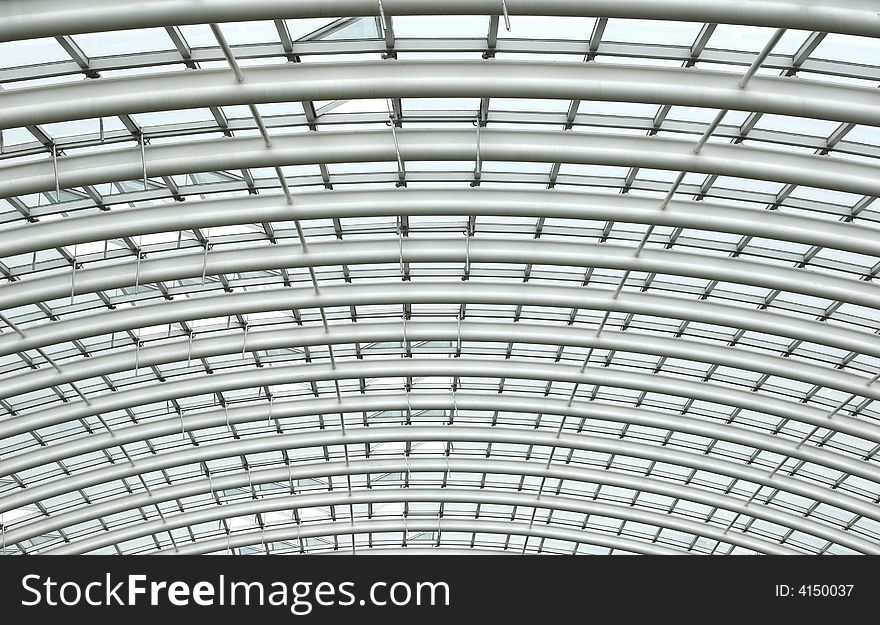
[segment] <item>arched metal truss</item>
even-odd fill
[[[218,553],[880,553],[880,286],[880,62],[880,12],[867,0],[694,1],[592,0],[153,0],[146,2],[32,0],[0,2],[0,553]]]

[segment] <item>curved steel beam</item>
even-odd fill
[[[766,554],[796,554],[795,550],[741,532],[728,532],[723,528],[702,522],[628,506],[608,504],[590,500],[546,494],[538,496],[528,493],[486,489],[424,488],[407,487],[403,488],[384,488],[278,496],[202,508],[132,525],[77,539],[61,546],[51,548],[43,553],[62,555],[84,554],[104,547],[170,530],[236,517],[295,509],[341,505],[374,504],[405,502],[475,503],[485,505],[503,505],[560,511],[614,518],[682,532],[732,544]],[[359,533],[358,526],[363,519],[353,519],[351,532]]]
[[[466,282],[405,282],[325,286],[317,294],[312,288],[288,288],[243,292],[192,298],[90,314],[68,320],[24,327],[21,334],[8,332],[0,336],[0,356],[76,339],[174,322],[229,315],[308,308],[389,304],[505,304],[544,307],[551,303],[555,307],[574,308],[643,314],[739,328],[801,340],[880,357],[880,337],[862,331],[797,317],[737,306],[644,293],[622,292],[615,297],[611,289],[548,286],[531,283],[491,283],[471,280]]]
[[[398,410],[429,409],[494,411],[501,408],[516,413],[561,415],[565,418],[596,419],[646,427],[672,430],[774,452],[880,483],[880,467],[839,454],[825,447],[799,446],[773,435],[736,426],[640,408],[629,408],[597,402],[570,405],[560,400],[505,393],[486,395],[459,393],[452,399],[430,394],[420,394],[398,399],[386,395],[345,397],[342,401],[325,399],[288,402],[273,402],[271,416],[265,404],[218,411],[205,411],[169,418],[155,418],[141,424],[114,429],[112,433],[100,433],[10,456],[0,462],[0,475],[7,475],[83,454],[178,433],[282,418],[319,414]]]
[[[467,532],[546,538],[604,547],[614,550],[650,555],[688,555],[688,552],[613,535],[604,535],[586,531],[506,521],[502,522],[479,519],[461,520],[447,519],[414,519],[366,520],[358,524],[359,533],[379,533],[417,531]],[[231,534],[227,537],[183,545],[176,550],[144,552],[164,555],[203,554],[256,544],[272,543],[276,541],[351,534],[354,526],[347,521],[275,529],[257,532],[246,532]]]
[[[749,465],[732,462],[706,455],[680,451],[667,447],[581,434],[558,433],[527,428],[516,428],[473,426],[425,426],[404,425],[394,426],[348,428],[344,433],[336,429],[247,438],[225,443],[206,445],[145,457],[130,463],[120,463],[88,470],[0,496],[0,511],[8,511],[65,493],[126,477],[177,466],[244,454],[335,445],[363,444],[386,442],[429,441],[505,443],[584,450],[654,460],[718,474],[792,493],[880,521],[880,509],[870,501],[861,500],[837,490]],[[815,457],[816,450],[771,436],[775,439],[765,449],[787,455],[811,454]],[[410,397],[413,408],[419,408],[419,396]],[[405,400],[392,397],[402,409],[406,409]],[[451,406],[452,399],[445,395],[441,401]],[[428,408],[444,405],[438,401],[432,401]],[[223,419],[223,411],[216,411],[217,418]],[[261,418],[267,416],[262,409]]]
[[[142,161],[140,148],[129,148],[61,158],[57,164],[59,187],[66,188],[140,178],[145,173],[153,177],[197,172],[322,163],[398,162],[398,150],[403,161],[471,161],[478,151],[475,131],[400,129],[395,134],[397,143],[388,130],[342,131],[273,136],[272,148],[267,149],[262,137],[228,138],[150,146]],[[614,135],[556,131],[486,129],[481,132],[479,147],[482,160],[583,164],[652,168],[729,176],[818,187],[857,194],[880,196],[880,167],[829,157],[760,149],[730,144],[706,144],[699,153],[694,153],[694,142],[655,137]],[[0,167],[0,198],[53,190],[57,181],[52,158],[43,161]],[[292,207],[288,219],[297,213]]]
[[[0,6],[0,41],[112,30],[206,23],[291,18],[330,18],[344,16],[379,16],[378,3],[368,0],[337,0],[331,3],[324,0],[251,0],[245,4],[235,0],[155,0],[144,3],[120,3],[113,0],[81,0],[73,4],[60,0],[8,0]],[[880,38],[880,17],[871,3],[860,0],[841,0],[818,2],[811,0],[668,0],[661,2],[644,0],[506,0],[511,16],[535,16],[634,18],[721,23],[834,32]],[[445,0],[441,3],[431,0],[384,0],[384,11],[387,16],[410,15],[499,15],[501,8],[498,0]]]
[[[245,82],[237,83],[226,69],[184,71],[25,88],[0,93],[0,129],[118,115],[197,108],[296,101],[320,101],[383,97],[478,98],[533,98],[596,101],[617,101],[750,111],[868,125],[880,126],[880,93],[875,89],[793,78],[755,76],[744,89],[739,86],[739,74],[706,70],[588,63],[486,60],[460,61],[364,61],[352,63],[303,63],[247,67]]]
[[[0,439],[87,417],[152,403],[246,388],[330,380],[432,376],[522,379],[633,389],[716,403],[821,427],[880,443],[880,425],[866,420],[840,415],[828,416],[828,411],[796,402],[707,382],[686,380],[658,374],[644,373],[593,366],[583,369],[576,365],[527,361],[462,358],[417,358],[345,361],[325,364],[302,364],[256,368],[182,379],[94,396],[85,401],[71,402],[0,421]],[[880,467],[856,461],[852,473],[872,475],[880,483]],[[16,465],[16,455],[0,460],[0,477],[23,469],[6,467]]]
[[[271,252],[262,247],[215,251],[206,255],[202,252],[77,271],[75,275],[56,275],[0,285],[0,309],[10,309],[27,304],[58,299],[64,296],[187,278],[273,269],[367,264],[410,263],[504,263],[601,268],[701,278],[798,293],[880,309],[880,286],[874,283],[806,270],[721,256],[664,250],[643,249],[636,256],[633,247],[583,242],[569,243],[545,239],[507,239],[476,237],[465,239],[408,237],[402,241],[335,241],[310,244],[305,252],[300,245],[272,245]]]
[[[868,380],[850,372],[754,351],[707,343],[626,331],[604,330],[598,337],[594,329],[574,326],[554,326],[521,322],[431,322],[407,321],[405,338],[410,341],[450,341],[518,343],[576,347],[649,354],[731,367],[791,379],[848,393],[880,400],[880,387],[868,384]],[[403,322],[389,321],[380,323],[360,322],[354,324],[323,327],[296,326],[273,330],[251,330],[245,343],[243,336],[224,334],[207,338],[196,338],[134,349],[114,349],[102,355],[94,355],[71,362],[56,363],[59,368],[45,367],[5,378],[0,388],[0,399],[66,383],[134,369],[215,356],[267,350],[329,344],[404,341],[404,326]]]
[[[866,554],[880,554],[880,545],[852,534],[807,518],[763,505],[745,502],[728,494],[719,494],[699,488],[641,476],[580,467],[568,464],[547,466],[544,462],[452,457],[438,458],[407,457],[401,458],[358,460],[292,465],[288,467],[224,474],[206,479],[190,480],[125,496],[93,503],[21,525],[9,525],[6,530],[6,544],[14,544],[67,527],[149,505],[237,488],[276,482],[293,484],[294,480],[345,475],[408,472],[454,472],[529,476],[597,484],[651,493],[701,504],[760,519],[833,542]]]
[[[447,189],[406,189],[393,190],[377,189],[296,194],[294,209],[287,205],[283,196],[265,195],[140,207],[27,224],[0,230],[0,257],[102,240],[180,230],[289,220],[294,213],[301,220],[382,216],[460,216],[464,215],[517,216],[625,222],[724,232],[826,247],[880,257],[880,238],[873,229],[854,224],[773,211],[748,209],[704,202],[671,201],[664,210],[657,199],[617,194],[574,193],[557,190]]]

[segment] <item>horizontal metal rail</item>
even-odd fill
[[[77,339],[169,323],[221,316],[284,310],[390,304],[502,304],[544,307],[548,306],[632,313],[709,323],[807,341],[880,357],[880,337],[867,332],[790,315],[703,300],[664,296],[648,293],[614,292],[610,289],[542,285],[534,283],[495,283],[472,281],[415,281],[403,283],[325,285],[317,294],[312,288],[284,288],[244,292],[226,293],[90,314],[67,320],[22,327],[22,334],[8,332],[0,336],[0,356]]]
[[[365,519],[360,526],[362,533],[421,532],[461,532],[547,538],[608,548],[632,553],[662,555],[684,555],[684,550],[666,547],[620,536],[567,528],[551,527],[543,525],[530,525],[524,522],[494,521],[483,519],[460,520],[447,518],[439,519],[414,518],[410,519]],[[146,552],[163,555],[204,554],[216,551],[220,552],[251,545],[263,545],[278,541],[298,541],[303,539],[352,534],[353,526],[350,521],[302,525],[290,524],[285,527],[254,532],[234,532],[219,538],[180,545],[177,550],[160,551],[150,550]]]
[[[83,554],[108,546],[166,531],[242,516],[316,507],[365,504],[371,505],[402,502],[471,503],[532,508],[600,516],[649,525],[657,528],[670,529],[727,543],[766,554],[797,554],[795,550],[753,535],[739,532],[726,532],[724,528],[674,515],[669,515],[640,508],[548,494],[535,495],[531,493],[486,489],[418,488],[410,486],[403,488],[384,488],[265,497],[241,502],[233,502],[165,516],[161,519],[142,522],[122,528],[114,528],[102,533],[75,539],[64,545],[48,549],[45,553],[61,555]],[[359,524],[367,519],[356,518],[349,520],[352,533],[360,533]],[[629,539],[638,553],[653,552],[653,548],[645,551],[639,539]],[[557,524],[542,524],[542,527],[566,531]],[[657,543],[645,541],[645,546],[656,547]]]
[[[598,438],[586,448],[578,446],[596,437],[530,428],[485,427],[472,425],[435,427],[410,425],[396,428],[387,426],[287,433],[198,446],[136,459],[131,462],[85,470],[4,494],[0,499],[0,511],[7,511],[73,491],[131,476],[207,460],[262,451],[371,442],[444,440],[512,442],[583,449],[652,459],[704,470],[792,492],[873,518],[880,514],[877,507],[839,491],[751,466],[663,446],[649,445],[618,439]],[[799,445],[793,441],[735,426],[698,421],[646,410],[633,410],[602,404],[572,404],[559,400],[507,394],[477,395],[464,393],[456,396],[412,393],[407,397],[371,394],[362,396],[290,402],[280,401],[273,404],[273,415],[280,419],[289,416],[337,413],[364,410],[390,411],[455,409],[472,410],[501,410],[569,416],[581,419],[605,419],[657,428],[680,427],[682,431],[724,440],[796,458],[847,473],[853,471],[877,482],[877,467],[818,447]],[[114,431],[114,436],[102,434],[10,458],[5,465],[38,466],[53,459],[108,447],[108,436],[115,445],[180,431],[181,422],[187,431],[265,420],[268,408],[264,405],[236,407],[178,416]],[[493,438],[499,432],[507,432],[502,439]]]
[[[82,0],[72,3],[61,0],[28,0],[0,4],[0,41],[112,30],[206,23],[289,18],[328,18],[344,16],[379,16],[378,3],[372,0],[349,0],[330,2],[323,0],[254,0],[244,3],[233,0],[156,0],[138,3],[120,3],[113,0]],[[880,36],[880,20],[873,4],[859,0],[818,1],[810,0],[665,0],[661,2],[641,0],[505,0],[510,16],[536,16],[632,18],[691,21],[800,29],[876,37]],[[382,0],[385,16],[412,15],[498,15],[502,12],[500,0],[445,0],[441,3],[431,0]]]
[[[854,224],[774,211],[750,209],[709,202],[671,201],[663,211],[655,199],[635,196],[532,190],[509,190],[481,188],[444,189],[416,189],[341,191],[296,194],[296,213],[301,220],[356,218],[380,216],[449,216],[480,215],[593,220],[677,227],[731,233],[820,246],[880,257],[880,240],[875,229]],[[32,223],[0,230],[0,257],[102,240],[180,230],[289,220],[291,208],[280,194],[218,199],[133,208]]]
[[[598,336],[594,328],[574,326],[556,326],[518,322],[425,322],[408,320],[406,324],[406,341],[462,341],[468,343],[499,342],[562,346],[647,354],[732,367],[793,380],[880,400],[880,386],[869,384],[870,380],[851,371],[817,365],[794,359],[710,343],[625,331],[604,330]],[[361,322],[356,324],[323,326],[297,326],[268,330],[250,329],[246,341],[239,334],[197,337],[191,336],[175,342],[131,348],[114,349],[102,354],[93,353],[88,357],[5,377],[0,390],[0,399],[123,371],[226,355],[279,349],[372,342],[396,342],[404,340],[403,323],[397,321]]]
[[[57,181],[64,188],[152,177],[202,172],[291,165],[372,162],[397,163],[399,151],[403,161],[471,161],[477,149],[476,132],[461,130],[424,130],[398,129],[393,137],[385,130],[308,133],[273,137],[272,150],[267,150],[261,137],[229,138],[151,146],[144,156],[139,149],[128,148],[59,159],[56,172],[51,160],[0,167],[0,198],[55,190]],[[505,130],[482,129],[479,146],[482,160],[638,167],[722,175],[816,187],[857,194],[880,196],[880,167],[828,157],[766,150],[732,144],[708,144],[695,155],[692,142],[657,137],[578,133],[561,131]]]
[[[693,277],[774,289],[880,309],[880,285],[818,272],[720,256],[665,250],[643,249],[635,256],[632,247],[592,243],[570,243],[551,240],[478,237],[470,241],[462,239],[408,238],[398,244],[377,245],[377,241],[338,241],[310,244],[307,251],[295,244],[273,245],[270,254],[262,247],[196,253],[77,271],[74,279],[69,275],[58,275],[0,285],[0,311],[28,304],[59,299],[65,296],[188,278],[285,268],[394,263],[449,263],[455,262],[521,264],[610,269]]]
[[[230,82],[228,70],[181,71],[133,77],[113,78],[18,89],[0,93],[0,129],[118,115],[219,106],[246,105],[292,101],[317,101],[382,97],[459,98],[471,97],[617,101],[736,110],[803,117],[874,126],[880,125],[880,93],[875,89],[834,84],[799,78],[756,76],[745,89],[739,86],[739,75],[702,69],[664,68],[606,64],[529,61],[469,60],[465,61],[415,61],[336,63],[304,63],[247,67],[247,81]]]
[[[99,518],[158,503],[237,488],[273,483],[289,483],[299,480],[363,474],[437,472],[529,476],[610,486],[685,500],[763,520],[846,546],[862,553],[880,553],[879,545],[846,531],[765,505],[749,503],[729,494],[715,493],[704,489],[633,474],[586,468],[568,464],[547,464],[541,461],[516,461],[497,459],[451,457],[429,458],[412,456],[404,458],[362,459],[343,462],[298,463],[273,469],[253,470],[178,482],[172,485],[94,503],[25,524],[14,524],[7,527],[6,540],[11,544]]]

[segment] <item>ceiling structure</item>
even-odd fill
[[[700,1],[447,0],[153,0],[145,2],[32,0],[0,3],[0,516],[1,553],[691,553],[880,553],[880,286],[880,16],[876,3],[859,0]]]

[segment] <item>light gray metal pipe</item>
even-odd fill
[[[8,525],[6,532],[7,544],[14,544],[67,527],[149,505],[231,489],[275,482],[286,483],[304,479],[345,475],[405,472],[441,472],[528,476],[599,484],[651,493],[701,504],[760,519],[846,546],[862,553],[880,554],[880,545],[849,532],[765,505],[749,503],[728,494],[715,493],[698,487],[607,470],[591,469],[569,464],[547,466],[543,461],[514,461],[498,459],[447,457],[440,458],[408,457],[299,464],[274,469],[253,470],[177,482],[172,485],[101,501],[62,512],[21,525]]]
[[[660,169],[722,175],[816,187],[857,194],[880,196],[880,167],[834,158],[727,144],[708,144],[696,155],[691,141],[655,137],[549,131],[487,129],[481,130],[480,149],[483,160],[604,165]],[[398,147],[403,161],[459,161],[472,159],[477,149],[475,132],[464,130],[425,130],[399,129],[393,138],[386,130],[320,132],[275,136],[271,150],[267,150],[261,137],[227,138],[151,146],[145,157],[147,175],[154,177],[200,172],[321,163],[397,162]],[[58,162],[58,179],[62,189],[142,177],[144,164],[139,149],[129,148],[67,157]],[[0,198],[54,190],[57,181],[51,161],[43,161],[0,167]]]
[[[47,549],[46,554],[66,555],[83,554],[108,546],[170,530],[241,516],[298,509],[339,505],[375,504],[405,502],[476,503],[484,505],[503,505],[579,513],[619,519],[682,532],[732,544],[765,554],[795,554],[797,551],[745,533],[727,532],[723,528],[694,520],[633,507],[602,503],[592,500],[546,494],[537,497],[531,493],[486,489],[423,488],[408,487],[404,488],[378,488],[277,496],[207,507],[165,516],[160,520],[146,521],[73,540],[60,546]],[[351,524],[352,532],[360,533],[359,526],[362,519],[355,518]],[[549,525],[553,529],[563,529],[556,525]]]
[[[253,0],[243,4],[238,0],[152,0],[148,2],[122,3],[112,0],[79,0],[75,3],[58,0],[8,0],[0,5],[0,41],[112,30],[217,22],[227,22],[284,18],[329,18],[349,16],[379,16],[378,3],[371,0]],[[880,19],[872,3],[861,0],[715,0],[708,2],[697,0],[505,0],[510,15],[535,16],[633,18],[720,23],[809,30],[876,37],[880,36]],[[501,11],[500,0],[443,0],[382,0],[385,16],[412,15],[498,15]]]
[[[582,434],[559,433],[528,428],[469,426],[427,426],[404,425],[394,426],[347,428],[345,432],[338,430],[326,430],[243,438],[233,441],[187,448],[183,450],[144,457],[129,463],[119,463],[79,472],[50,482],[30,484],[28,488],[3,495],[0,499],[0,511],[5,512],[68,492],[156,470],[244,454],[335,445],[365,444],[385,442],[428,441],[507,443],[584,450],[654,460],[727,476],[795,494],[880,521],[880,509],[870,501],[862,500],[838,490],[746,464],[735,463],[707,455],[681,451],[665,446],[660,446]],[[794,456],[811,450],[779,438],[775,443],[766,445],[767,450]],[[411,401],[414,408],[419,409],[418,396],[413,394]],[[402,397],[396,401],[406,408]],[[451,398],[445,396],[445,401],[451,405]],[[441,405],[433,401],[429,407]]]
[[[246,369],[187,378],[89,397],[88,401],[73,401],[0,421],[0,439],[87,417],[152,403],[237,389],[328,380],[421,376],[434,376],[525,379],[632,389],[707,401],[810,424],[880,443],[880,425],[869,421],[837,414],[829,418],[828,411],[801,403],[708,382],[685,380],[665,375],[644,373],[595,366],[582,369],[576,365],[518,360],[478,359],[463,356],[455,359],[420,358],[340,361],[334,363],[316,363]],[[880,482],[880,466],[855,461],[852,473],[872,475]],[[0,460],[0,477],[17,472],[16,455]]]
[[[800,243],[880,256],[880,238],[874,230],[860,225],[779,212],[728,206],[705,201],[693,202],[671,201],[663,211],[656,199],[616,194],[576,193],[557,190],[510,190],[483,188],[459,189],[440,188],[428,189],[403,188],[394,190],[376,189],[297,194],[295,213],[300,220],[386,216],[458,216],[474,214],[493,216],[518,216],[608,221],[677,227],[732,233]],[[0,230],[0,257],[95,241],[188,229],[290,220],[292,209],[281,195],[261,195],[140,207],[31,223]]]
[[[584,242],[570,243],[546,239],[476,238],[472,240],[417,237],[384,244],[380,241],[335,241],[311,244],[306,252],[297,244],[273,245],[269,254],[264,247],[214,251],[206,256],[204,251],[76,271],[75,281],[70,275],[56,275],[0,285],[0,310],[10,309],[27,304],[54,300],[68,295],[108,290],[132,285],[230,273],[241,273],[269,269],[389,263],[446,263],[456,262],[554,265],[568,267],[594,267],[702,278],[798,293],[880,309],[880,286],[874,283],[806,270],[715,255],[646,249],[635,256],[632,247]]]
[[[835,84],[800,78],[757,76],[744,88],[739,88],[739,75],[711,70],[570,62],[472,60],[364,61],[352,63],[303,63],[248,67],[245,82],[231,82],[226,69],[173,72],[24,88],[0,93],[0,129],[127,114],[220,106],[247,105],[293,101],[318,101],[383,97],[462,98],[470,97],[616,101],[739,110],[880,126],[880,96],[876,89]]]
[[[219,538],[181,545],[177,550],[146,552],[161,555],[203,554],[256,544],[270,543],[276,541],[352,534],[353,527],[357,533],[380,533],[414,531],[469,532],[547,538],[598,546],[634,553],[656,555],[686,555],[684,551],[614,535],[599,534],[582,530],[533,525],[521,522],[501,522],[482,519],[434,519],[414,518],[408,519],[380,520],[376,519],[366,520],[354,527],[350,522],[340,522],[288,527],[256,532],[241,532]]]
[[[341,404],[335,399],[317,399],[306,401],[276,401],[272,403],[273,418],[334,413],[419,409],[430,410],[445,409],[491,411],[503,408],[509,412],[535,414],[552,414],[581,419],[596,419],[654,428],[662,428],[774,452],[880,483],[880,467],[845,456],[824,447],[798,446],[778,437],[737,426],[639,408],[629,408],[597,402],[576,403],[569,406],[567,402],[548,398],[540,398],[508,393],[486,395],[457,393],[455,398],[421,393],[402,398],[385,395],[345,397]],[[127,444],[179,433],[267,420],[268,409],[265,403],[219,411],[210,410],[167,418],[155,418],[141,424],[114,429],[113,433],[99,433],[9,456],[0,463],[0,474],[9,474],[123,444]]]
[[[0,334],[0,356],[75,339],[173,322],[239,314],[324,307],[393,304],[519,304],[529,306],[547,306],[628,312],[734,327],[807,341],[880,357],[880,337],[869,333],[788,315],[695,299],[689,300],[646,293],[621,293],[615,297],[613,291],[581,287],[548,286],[531,283],[520,284],[492,283],[471,280],[464,283],[460,281],[355,284],[324,286],[317,295],[312,288],[290,288],[221,294],[90,314],[68,320],[23,327],[24,336],[13,333]]]
[[[575,326],[555,326],[522,322],[433,322],[407,321],[406,336],[409,341],[444,341],[485,342],[518,343],[581,347],[657,355],[726,366],[773,375],[880,400],[880,386],[866,384],[871,381],[847,371],[759,352],[713,344],[625,331],[604,330],[598,337],[594,329]],[[259,351],[284,348],[374,341],[378,342],[403,341],[403,323],[396,321],[374,323],[361,321],[355,324],[323,326],[295,326],[271,330],[250,329],[246,343],[240,334],[225,334],[142,347],[110,350],[103,354],[57,364],[59,368],[45,367],[6,377],[0,388],[0,399],[67,383],[133,369],[228,354]]]

